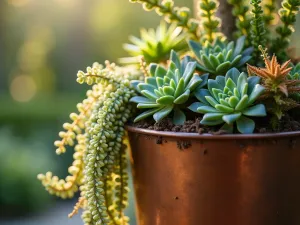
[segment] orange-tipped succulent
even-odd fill
[[[291,60],[286,61],[286,62],[281,65],[278,63],[277,58],[274,54],[271,59],[270,61],[268,54],[267,56],[266,50],[263,50],[260,45],[260,50],[262,51],[262,55],[265,63],[266,68],[261,68],[249,65],[247,65],[248,67],[248,73],[250,74],[254,74],[263,78],[264,86],[265,86],[267,91],[266,94],[269,92],[277,93],[280,92],[284,94],[287,98],[291,93],[299,92],[300,90],[300,81],[298,80],[290,80],[288,79],[288,75],[292,69],[293,68],[289,66]]]
[[[284,113],[284,112],[296,107],[300,107],[299,103],[290,97],[291,94],[298,93],[300,92],[300,80],[290,80],[288,76],[292,69],[290,65],[291,59],[282,64],[279,64],[275,55],[272,56],[271,61],[267,53],[267,49],[264,50],[261,46],[259,46],[260,50],[261,50],[265,65],[265,68],[255,67],[256,66],[247,65],[249,75],[254,74],[261,77],[263,80],[263,86],[267,89],[262,97],[263,98],[269,112],[276,115],[279,120]]]

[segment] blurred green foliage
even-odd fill
[[[22,213],[29,212],[42,208],[49,203],[50,198],[43,190],[39,183],[35,178],[37,173],[50,167],[55,168],[57,166],[47,150],[47,147],[38,141],[32,140],[23,141],[25,140],[15,138],[10,131],[6,129],[2,129],[0,132],[0,141],[1,145],[0,150],[0,182],[1,180],[0,188],[0,216],[14,216]]]

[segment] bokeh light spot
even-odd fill
[[[35,82],[33,78],[29,76],[25,75],[20,75],[16,77],[15,77],[11,83],[10,88],[10,92],[13,99],[20,102],[27,102],[31,100],[35,95],[37,91],[37,87]]]

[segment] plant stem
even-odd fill
[[[228,39],[232,39],[233,34],[235,29],[235,19],[233,15],[232,14],[232,6],[229,4],[228,4],[227,0],[219,0],[220,4],[218,8],[217,16],[221,19],[221,31]]]
[[[232,39],[232,37],[235,27],[235,19],[231,12],[232,12],[232,6],[226,2],[228,1],[226,0],[219,0],[220,4],[218,8],[217,16],[221,19],[222,23],[221,24],[221,32],[225,34],[227,38]],[[194,0],[194,12],[195,16],[193,17],[198,18],[199,16],[199,10],[200,12],[199,4],[199,0]]]

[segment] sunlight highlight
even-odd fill
[[[27,102],[31,100],[36,94],[37,90],[37,87],[35,82],[33,78],[29,76],[25,75],[20,75],[16,77],[15,77],[11,83],[10,88],[10,92],[13,99],[19,102]]]

